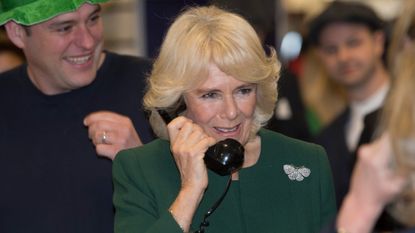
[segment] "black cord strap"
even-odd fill
[[[199,229],[194,233],[204,233],[206,228],[209,226],[209,222],[207,219],[217,208],[221,203],[226,195],[229,189],[232,182],[232,173],[229,177],[226,187],[225,191],[224,192],[220,197],[213,205],[205,214],[203,220],[200,224]]]

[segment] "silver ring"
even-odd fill
[[[108,142],[107,139],[108,141],[108,137],[106,131],[103,131],[102,139],[102,143],[105,144],[109,143]]]

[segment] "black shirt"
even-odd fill
[[[31,232],[48,233],[108,233],[113,232],[113,222],[114,212],[112,202],[112,162],[108,159],[97,156],[94,146],[88,137],[88,130],[83,124],[84,117],[93,111],[106,110],[129,116],[144,143],[149,142],[153,137],[149,125],[141,108],[141,104],[146,76],[150,69],[150,63],[144,59],[107,53],[106,59],[98,72],[95,80],[88,86],[67,93],[49,96],[40,92],[29,80],[26,65],[0,75],[0,223],[0,232],[25,233]]]

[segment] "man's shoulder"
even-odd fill
[[[21,80],[25,74],[25,67],[27,66],[22,65],[17,67],[0,74],[0,87],[1,89],[8,88],[21,82]]]
[[[152,65],[151,60],[146,58],[128,55],[124,55],[118,54],[111,52],[105,52],[106,56],[103,64],[98,71],[97,75],[100,77],[106,77],[104,78],[98,78],[101,79],[109,80],[108,82],[128,83],[128,85],[137,86],[145,86],[144,80],[148,77],[151,72]],[[135,83],[138,81],[140,83]]]
[[[150,69],[152,63],[151,59],[143,57],[135,56],[131,55],[121,54],[110,52],[106,52],[106,61],[105,65],[112,67],[116,66],[125,69],[135,69],[133,70],[142,69]]]

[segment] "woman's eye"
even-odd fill
[[[245,95],[248,96],[252,93],[256,91],[256,85],[248,85],[250,86],[245,86],[241,87],[237,90],[237,94],[241,95]]]
[[[203,99],[209,99],[217,97],[217,93],[211,92],[204,94],[201,96]]]
[[[242,94],[245,95],[250,94],[253,90],[253,88],[242,88],[238,91]]]

